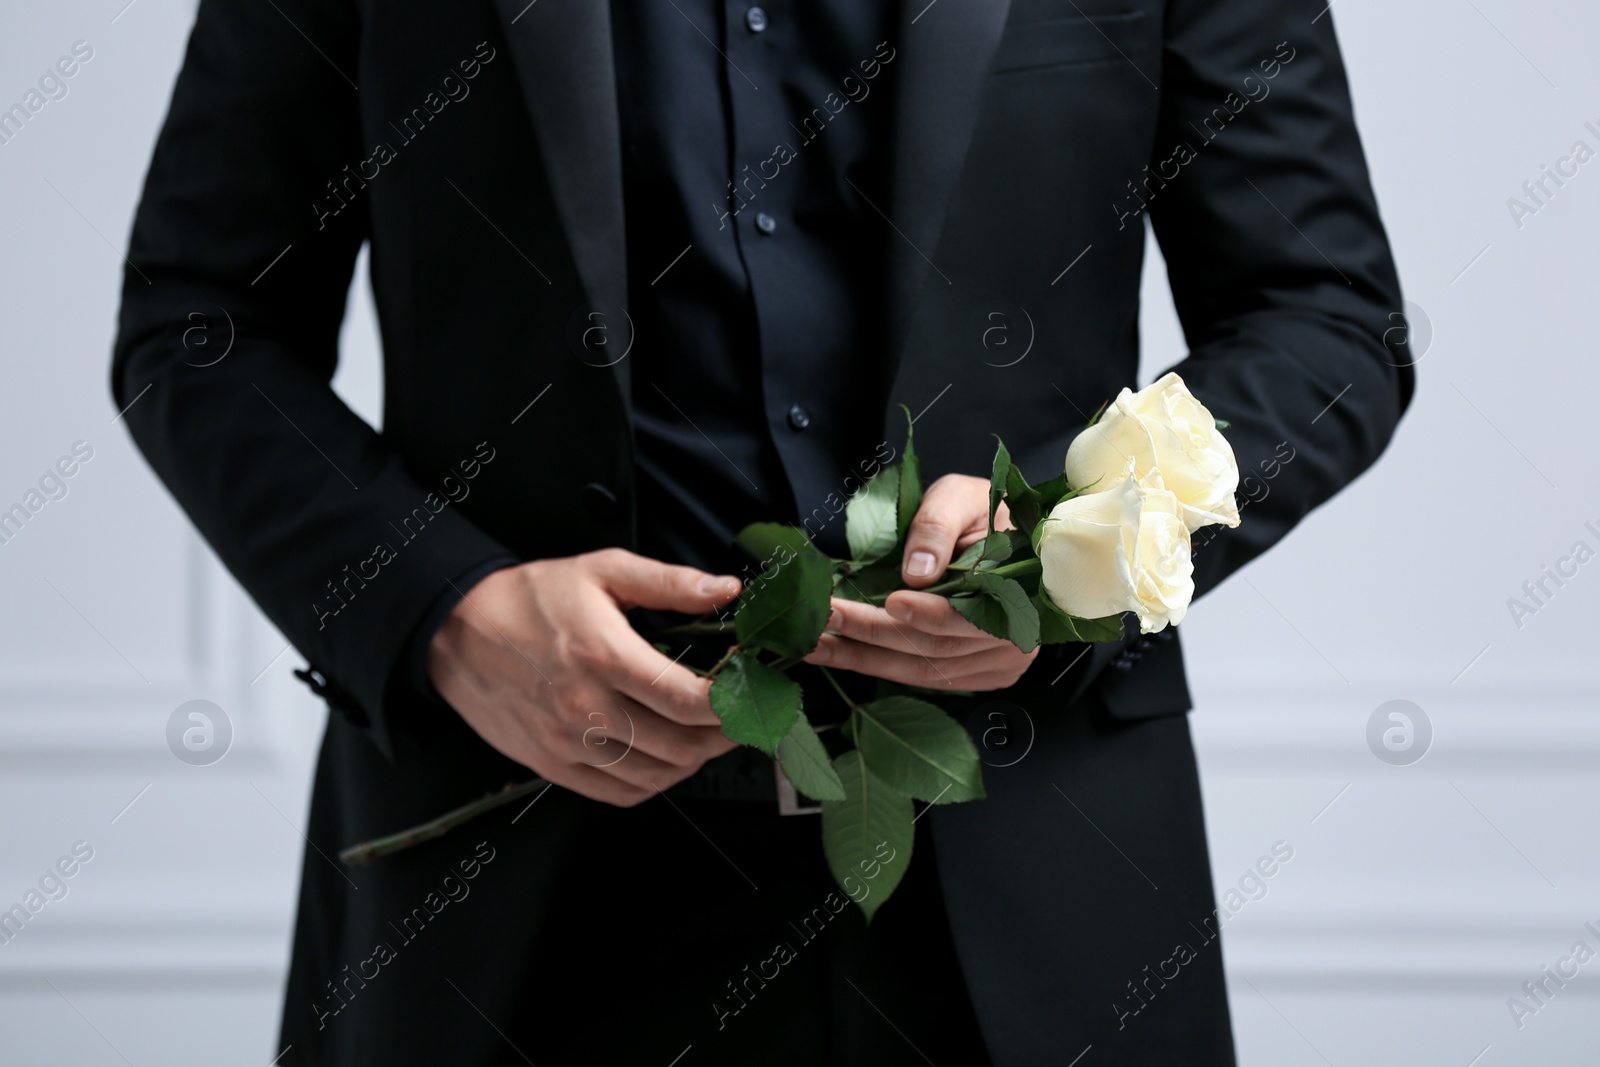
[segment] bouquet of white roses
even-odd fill
[[[902,540],[923,496],[919,465],[909,427],[900,462],[880,470],[845,508],[850,560],[828,559],[801,529],[764,523],[746,528],[736,542],[764,562],[761,575],[743,593],[731,626],[737,642],[712,670],[711,703],[728,737],[772,754],[797,791],[821,803],[824,850],[835,878],[870,917],[897,886],[912,855],[914,800],[943,805],[983,797],[979,755],[965,729],[940,708],[907,692],[859,704],[835,686],[850,709],[831,752],[803,712],[801,687],[784,673],[817,646],[835,597],[880,603],[901,584]],[[1136,613],[1143,633],[1181,622],[1193,595],[1190,533],[1210,523],[1237,526],[1237,465],[1218,422],[1171,372],[1140,392],[1126,390],[1070,444],[1062,474],[1030,486],[1000,443],[991,468],[988,535],[955,558],[941,582],[923,591],[944,595],[972,624],[1029,652],[1040,644],[1123,640],[1123,612]],[[997,530],[994,519],[1004,503],[1011,528]],[[697,625],[696,632],[718,632],[720,623]],[[856,895],[869,876],[875,893]]]
[[[729,634],[735,641],[709,671],[711,704],[727,737],[772,755],[794,789],[821,804],[824,849],[833,876],[870,919],[902,879],[912,854],[914,801],[943,805],[984,797],[979,755],[965,728],[941,709],[907,690],[859,704],[821,667],[849,711],[830,746],[805,713],[801,686],[786,674],[819,644],[835,597],[881,604],[901,583],[905,534],[923,498],[920,467],[909,425],[899,462],[881,469],[850,499],[845,512],[850,559],[829,559],[800,527],[758,523],[743,530],[735,542],[763,563],[731,615],[671,628],[660,636]],[[1193,595],[1190,534],[1207,524],[1237,525],[1237,466],[1220,424],[1172,372],[1137,393],[1126,389],[1070,444],[1062,473],[1040,484],[1028,484],[1001,442],[991,467],[988,534],[954,559],[940,582],[922,591],[943,595],[972,624],[1029,652],[1040,644],[1122,641],[1124,613],[1133,612],[1145,634],[1181,621]],[[544,785],[536,781],[508,789],[419,828],[344,850],[345,861],[361,863],[416,843]],[[995,526],[1002,503],[1010,519],[1007,529]],[[856,893],[870,878],[874,892]]]

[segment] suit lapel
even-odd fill
[[[952,285],[929,261],[935,255],[976,122],[985,79],[1009,10],[1009,0],[903,0],[899,29],[899,62],[890,216],[900,233],[891,232],[888,261],[889,311],[888,333],[890,361],[897,364],[912,314],[924,285]]]
[[[619,121],[609,9],[605,0],[495,0],[547,170],[547,176],[589,306],[612,316],[627,303],[627,279]],[[632,406],[627,359],[612,365],[625,405]]]

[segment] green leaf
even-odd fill
[[[1094,619],[1075,619],[1075,626],[1082,640],[1088,642],[1121,642],[1126,635],[1122,615],[1114,615]]]
[[[904,587],[901,571],[901,558],[897,555],[890,555],[857,570],[840,572],[834,595],[842,599],[865,602],[870,598],[883,596],[893,591]]]
[[[999,531],[968,546],[946,569],[956,571],[971,571],[979,568],[982,563],[996,564],[1008,560],[1018,548],[1027,543],[1027,538],[1016,531]]]
[[[923,486],[920,473],[920,463],[913,446],[913,427],[909,408],[902,404],[901,408],[907,416],[907,433],[901,461],[896,530],[897,541],[903,538],[922,501],[923,495]]]
[[[1077,631],[1074,619],[1060,610],[1041,589],[1032,597],[1040,622],[1040,644],[1048,645],[1077,642],[1082,640]]]
[[[1024,652],[1031,652],[1040,642],[1040,624],[1038,612],[1027,591],[1016,580],[977,571],[968,578],[969,586],[977,591],[977,596],[960,596],[951,598],[950,604],[976,626],[995,636],[1009,640]]]
[[[855,742],[870,770],[887,784],[906,795],[932,803],[956,803],[984,797],[979,755],[964,727],[933,703],[898,695],[862,705],[853,713]]]
[[[787,657],[804,657],[815,648],[831,611],[832,561],[817,552],[804,552],[768,571],[747,587],[735,619],[738,642],[747,649],[763,648]]]
[[[1121,641],[1124,637],[1122,616],[1116,615],[1090,620],[1077,618],[1061,611],[1041,588],[1031,599],[1040,619],[1040,644],[1056,644],[1074,642],[1102,642]]]
[[[1066,645],[1072,641],[1082,640],[1071,616],[1054,604],[1053,600],[1045,595],[1045,590],[1041,589],[1034,596],[1034,608],[1038,613],[1038,644],[1043,645]]]
[[[777,750],[777,756],[784,774],[800,793],[816,801],[841,801],[846,799],[845,788],[822,741],[804,714],[800,714]]]
[[[834,760],[834,768],[845,787],[846,799],[822,803],[822,840],[829,867],[840,888],[861,908],[868,923],[902,880],[911,858],[914,835],[914,809],[911,799],[890,787],[869,770],[859,751],[851,750]]]
[[[1216,418],[1214,418],[1214,426],[1218,431],[1229,429],[1232,423],[1227,420]]]
[[[1047,511],[1034,528],[1029,541],[1031,550],[1036,557],[1039,552],[1039,547],[1049,522],[1059,520],[1053,519]]]
[[[969,571],[975,568],[982,558],[987,537],[969,545],[955,560],[950,563],[947,569],[954,571]]]
[[[1009,639],[1009,621],[1003,605],[995,598],[985,595],[959,595],[950,597],[950,604],[961,615],[984,632],[1003,639]]]
[[[988,528],[990,535],[995,532],[994,522],[996,511],[1005,494],[1008,476],[1011,466],[1010,455],[1004,443],[997,437],[997,451],[992,464],[989,500],[989,521]]]
[[[725,736],[742,744],[752,745],[773,756],[800,718],[802,699],[802,688],[782,672],[759,663],[753,650],[743,650],[725,665],[714,680],[710,692],[710,704],[722,723],[722,731]]]
[[[1025,588],[1014,579],[990,574],[979,574],[977,580],[982,591],[1000,602],[1007,616],[1009,627],[1008,638],[1024,652],[1031,652],[1039,644],[1038,615]]]
[[[896,517],[900,483],[900,468],[888,467],[881,470],[852,497],[846,507],[846,534],[853,560],[864,562],[875,561],[893,549],[897,541]]]
[[[985,569],[982,565],[999,564],[1010,559],[1020,550],[1030,545],[1028,535],[1016,530],[996,531],[985,539],[979,570]]]
[[[1005,502],[1013,525],[1025,534],[1031,535],[1042,514],[1041,496],[1031,488],[1015,465],[1007,465]]]
[[[1069,486],[1064,472],[1047,481],[1031,487],[1040,499],[1041,514],[1046,514],[1069,495]]]
[[[1003,563],[1011,558],[1011,552],[1016,546],[1011,539],[1011,530],[995,530],[990,532],[988,537],[984,537],[984,550],[980,563]]]
[[[735,538],[734,543],[764,564],[780,563],[788,557],[817,551],[808,534],[801,528],[775,523],[756,523],[745,527]]]

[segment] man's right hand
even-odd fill
[[[488,744],[547,780],[591,798],[620,806],[633,806],[695,773],[703,763],[737,746],[723,736],[709,702],[709,682],[661,654],[632,628],[623,612],[640,607],[700,615],[730,602],[741,590],[739,579],[661,563],[618,548],[571,557],[537,561],[494,572],[473,587],[446,619],[428,648],[428,673],[437,691]]]

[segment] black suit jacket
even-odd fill
[[[448,580],[493,557],[550,558],[633,541],[624,223],[608,6],[594,1],[204,0],[134,225],[112,381],[142,451],[230,569],[320,674],[332,705],[308,832],[321,853],[420,820],[524,775],[454,718],[385,692],[408,636]],[[926,474],[984,473],[998,431],[1030,478],[1051,475],[1086,416],[1136,377],[1144,214],[1154,222],[1191,352],[1179,372],[1222,419],[1245,474],[1279,465],[1239,527],[1202,544],[1194,559],[1202,593],[1267,547],[1376,459],[1410,397],[1398,285],[1366,173],[1331,21],[1316,0],[947,0],[908,4],[898,26],[892,194],[880,208],[893,224],[881,367],[891,400],[922,410],[917,442]],[[1068,693],[1031,678],[1012,695],[1038,729],[1024,762],[990,773],[990,800],[933,814],[952,921],[997,1064],[1067,1063],[1100,1030],[1127,1050],[1222,1013],[1220,969],[1203,961],[1167,1023],[1106,1028],[1127,977],[1211,908],[1178,642],[1095,646]],[[338,1062],[487,1062],[494,1046],[461,1003],[436,996],[430,969],[471,970],[478,1009],[508,1012],[574,797],[499,835],[520,843],[457,936],[408,952],[415,976],[374,984],[361,1014],[320,1032],[303,1006],[431,887],[458,850],[448,840],[344,878],[309,851],[285,1029],[303,1063],[345,1054]],[[352,263],[368,241],[386,365],[383,431],[370,430],[329,388]],[[439,1041],[382,1022],[423,1010],[444,1021]],[[1144,860],[1141,883],[1078,817]],[[901,416],[888,409],[883,434],[896,441]]]

